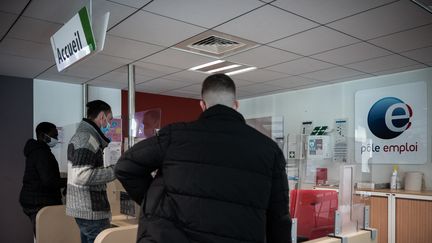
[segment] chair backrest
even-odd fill
[[[290,196],[290,210],[292,218],[297,218],[297,235],[308,238],[310,240],[325,236],[334,231],[334,214],[338,207],[338,192],[331,190],[292,190]]]
[[[65,214],[65,205],[59,205],[55,206],[50,206],[42,208],[38,213],[36,217],[36,243],[76,243],[80,242],[80,235],[78,226],[73,218]]]
[[[118,242],[125,243],[135,243],[137,239],[137,233],[138,225],[131,225],[129,226],[124,226],[106,229],[99,234],[95,240],[95,243],[120,243]]]

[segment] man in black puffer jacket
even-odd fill
[[[276,144],[269,138],[247,125],[242,115],[235,110],[239,106],[235,96],[235,85],[231,78],[223,74],[217,74],[207,77],[202,86],[202,100],[200,104],[204,111],[196,122],[172,124],[160,130],[156,136],[140,142],[127,151],[119,160],[115,168],[117,177],[131,197],[142,206],[137,239],[138,243],[241,243],[290,243],[291,223],[288,208],[288,187],[283,153]],[[154,179],[150,173],[158,170]]]
[[[58,133],[55,125],[48,122],[41,122],[36,128],[36,132],[37,140],[33,139],[28,140],[24,148],[24,154],[26,157],[26,161],[25,170],[23,178],[23,185],[21,191],[19,200],[24,212],[30,219],[33,225],[33,231],[35,235],[35,222],[38,211],[45,206],[56,205],[62,204],[62,198],[60,189],[66,186],[66,179],[60,178],[58,162],[49,148],[56,146]]]

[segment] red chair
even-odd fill
[[[331,190],[292,190],[290,197],[291,202],[290,205],[290,210],[292,218],[297,218],[297,235],[302,238],[306,238],[310,240],[326,236],[330,233],[334,233],[334,214],[338,207],[338,192]]]

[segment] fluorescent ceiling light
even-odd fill
[[[238,64],[234,64],[232,65],[227,66],[219,68],[218,68],[211,70],[207,71],[207,73],[212,73],[225,70],[231,69],[242,66]]]
[[[250,71],[257,69],[256,67],[250,67],[246,68],[230,72],[224,74],[229,75],[233,75],[242,73]]]
[[[224,62],[226,61],[224,60],[217,60],[212,62],[211,62],[197,66],[191,68],[188,70],[192,70],[195,71],[195,70],[203,68],[214,65]]]

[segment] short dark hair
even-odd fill
[[[35,130],[37,138],[38,137],[40,137],[44,135],[45,134],[47,134],[54,129],[57,129],[56,125],[52,124],[54,123],[46,122],[42,122],[38,124]]]
[[[202,87],[201,94],[203,98],[205,94],[206,93],[210,91],[215,92],[227,92],[232,93],[235,97],[236,89],[234,81],[227,75],[225,74],[214,74],[209,76],[203,81]]]
[[[111,107],[105,102],[101,100],[95,100],[90,102],[89,101],[86,105],[87,109],[87,118],[91,119],[95,119],[101,111],[106,112],[111,112]]]

